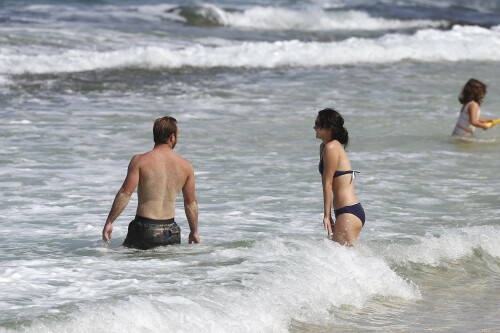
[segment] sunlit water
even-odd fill
[[[239,2],[219,1],[204,5],[149,2],[63,3],[3,2],[0,6],[0,219],[0,331],[55,332],[230,332],[455,331],[496,330],[500,325],[500,227],[499,128],[477,132],[477,138],[467,143],[450,137],[460,106],[456,97],[466,80],[473,76],[489,84],[489,92],[481,107],[483,116],[500,118],[500,8],[495,1],[443,1],[438,5],[416,0],[399,4],[389,1],[374,6],[370,1],[311,1],[307,3],[256,1]],[[188,229],[180,197],[175,218],[182,229],[183,245],[141,251],[121,247],[135,210],[136,196],[115,223],[110,246],[100,241],[102,227],[132,155],[152,149],[152,122],[163,115],[175,116],[181,130],[176,151],[191,161],[195,169],[201,245],[187,245]],[[330,105],[343,113],[351,141],[348,152],[353,168],[362,172],[355,180],[356,193],[365,208],[367,219],[356,248],[346,248],[327,240],[322,224],[322,188],[317,168],[319,143],[312,128],[317,111]]]

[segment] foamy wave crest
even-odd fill
[[[128,67],[151,68],[179,68],[183,67],[210,68],[218,67],[241,68],[271,68],[291,66],[312,67],[364,63],[391,63],[406,60],[430,62],[483,61],[500,61],[500,30],[477,27],[456,26],[450,32],[431,29],[422,30],[412,35],[390,34],[377,39],[351,38],[343,41],[326,43],[296,41],[224,43],[206,45],[198,44],[190,46],[173,48],[172,45],[136,47],[113,51],[103,52],[72,50],[60,54],[18,55],[13,52],[0,53],[0,74],[47,73],[73,72]]]
[[[424,236],[419,239],[420,243],[415,245],[408,246],[395,244],[388,247],[385,257],[400,263],[411,262],[434,266],[438,266],[442,261],[457,260],[473,255],[475,249],[481,249],[493,257],[500,258],[500,227],[488,226],[477,226],[448,231],[439,236]]]
[[[160,283],[161,291],[149,297],[142,296],[130,297],[128,301],[118,301],[104,300],[89,307],[81,306],[79,312],[71,315],[72,319],[65,323],[57,322],[37,322],[29,331],[71,331],[74,326],[83,331],[132,332],[154,331],[158,327],[167,332],[287,332],[292,320],[327,325],[337,320],[330,310],[343,305],[362,307],[366,301],[374,297],[396,297],[412,300],[421,299],[421,294],[416,286],[400,277],[381,259],[365,256],[355,249],[343,247],[331,241],[323,240],[319,241],[307,240],[301,237],[294,239],[269,239],[258,242],[250,248],[245,247],[216,250],[209,255],[209,261],[227,264],[207,266],[212,268],[198,278],[184,280],[185,290],[179,290]]]
[[[77,8],[67,5],[29,5],[24,8],[25,13],[34,14],[27,19],[41,23],[46,23],[48,18],[65,21],[72,20],[105,22],[111,20],[119,21],[136,20],[155,22],[166,20],[181,22],[197,26],[223,26],[247,29],[274,30],[302,30],[306,31],[333,30],[362,30],[373,31],[380,30],[441,27],[447,25],[448,21],[418,20],[402,20],[373,17],[365,12],[352,10],[346,11],[337,10],[333,11],[326,11],[318,6],[298,10],[276,7],[254,7],[243,10],[226,10],[211,4],[205,4],[189,6],[177,6],[169,4],[130,6],[93,6],[89,9],[84,7]]]
[[[352,10],[346,11],[325,11],[319,8],[312,8],[301,10],[295,10],[273,7],[255,7],[241,11],[226,11],[214,5],[205,4],[193,7],[182,7],[176,10],[179,15],[185,18],[187,22],[193,24],[218,25],[240,28],[251,29],[276,30],[302,30],[306,31],[335,30],[366,30],[370,31],[396,29],[401,29],[431,27],[435,28],[447,25],[447,21],[415,20],[401,20],[372,17],[365,12]]]

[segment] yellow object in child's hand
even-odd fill
[[[500,123],[500,118],[498,119],[497,119],[491,122],[489,122],[486,124],[490,127]]]

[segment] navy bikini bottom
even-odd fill
[[[352,214],[359,218],[361,221],[363,226],[364,226],[365,220],[365,213],[363,208],[361,204],[358,201],[358,203],[351,205],[343,207],[334,211],[336,219],[339,215],[347,213]]]

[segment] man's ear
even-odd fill
[[[171,134],[169,137],[169,142],[175,142],[175,134]]]

